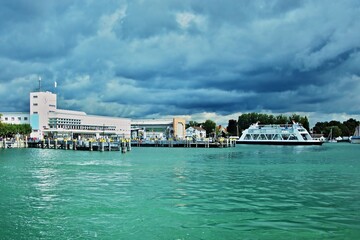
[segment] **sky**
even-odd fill
[[[29,93],[38,89],[38,79],[41,78],[41,89],[58,93],[58,108],[72,110],[84,111],[89,114],[130,118],[135,119],[184,117],[188,120],[200,122],[210,119],[219,124],[227,125],[229,119],[237,119],[240,114],[252,112],[290,115],[294,113],[307,116],[313,126],[317,121],[344,121],[352,117],[360,121],[360,0],[331,1],[327,0],[312,1],[308,0],[225,0],[221,1],[207,0],[109,0],[105,1],[91,0],[39,0],[35,1],[21,0],[0,0],[0,112],[29,111]]]

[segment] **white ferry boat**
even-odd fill
[[[298,123],[293,122],[293,124],[277,125],[260,125],[257,123],[251,125],[248,129],[244,130],[239,140],[236,141],[237,144],[256,144],[279,145],[322,145],[323,141],[313,139],[306,129],[302,125]]]

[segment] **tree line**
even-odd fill
[[[352,136],[354,133],[357,126],[359,126],[359,122],[355,119],[351,118],[343,122],[333,120],[329,122],[317,122],[315,125],[313,129],[313,133],[324,134],[324,136],[328,137],[331,133],[332,137],[335,138],[341,136]]]
[[[11,138],[18,134],[23,135],[29,135],[32,131],[30,124],[12,124],[2,123],[0,120],[0,137],[5,137],[5,138],[9,137]],[[2,116],[0,113],[0,117]]]
[[[301,116],[297,114],[293,114],[290,116],[282,115],[275,115],[260,113],[247,113],[239,116],[237,121],[233,119],[229,121],[227,129],[229,135],[240,136],[243,131],[248,128],[251,124],[259,122],[259,124],[287,124],[292,124],[293,121],[302,124],[303,127],[309,131],[309,122],[307,116]]]

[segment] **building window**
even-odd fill
[[[14,121],[16,119],[13,117],[11,117],[11,120]]]
[[[34,95],[33,98],[38,98],[38,96],[36,95]]]
[[[27,121],[29,119],[26,117],[24,117],[24,120]]]
[[[8,117],[5,117],[5,121],[8,121]]]
[[[36,111],[34,112],[32,113],[34,114],[38,114],[38,112]]]
[[[17,117],[19,118],[17,119],[21,121],[21,117]]]
[[[38,106],[38,103],[33,103],[33,106]]]

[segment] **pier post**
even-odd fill
[[[126,153],[126,149],[127,151],[126,146],[126,142],[123,140],[122,139],[121,145],[122,149],[122,153]]]
[[[93,145],[92,141],[89,141],[89,150],[92,151],[93,151]]]
[[[73,140],[73,150],[77,150],[77,141],[75,140]]]
[[[131,141],[130,138],[127,142],[127,151],[131,151]]]
[[[7,140],[3,139],[3,144],[2,146],[5,150],[6,146],[6,141]]]
[[[108,151],[111,151],[111,143],[112,142],[108,141]]]
[[[100,143],[100,151],[103,152],[104,152],[104,143],[102,140]]]
[[[54,149],[58,149],[58,140],[56,138],[54,141]]]
[[[68,148],[67,140],[65,140],[64,145],[64,149],[67,150]]]
[[[25,148],[28,148],[28,139],[26,135],[25,138]]]

